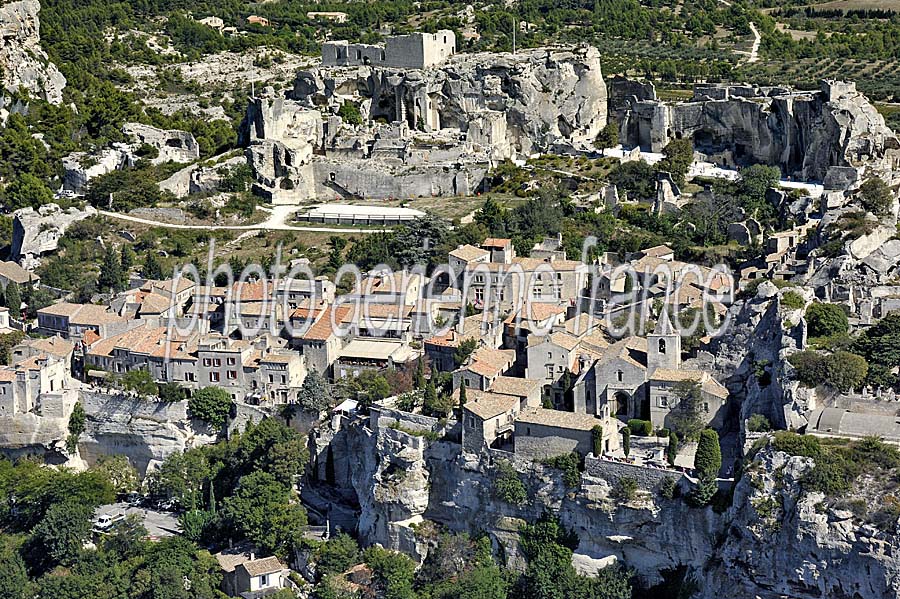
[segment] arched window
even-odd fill
[[[667,353],[666,352],[666,340],[664,339],[659,339],[658,346],[658,353],[663,354]]]

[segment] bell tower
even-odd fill
[[[679,331],[675,330],[664,306],[661,311],[659,319],[653,332],[647,336],[648,346],[647,363],[649,375],[658,368],[677,370],[681,367],[681,337]]]

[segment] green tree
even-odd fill
[[[35,541],[51,564],[71,565],[77,558],[90,534],[92,511],[91,506],[81,504],[75,501],[66,501],[52,505],[35,529],[33,535]]]
[[[894,194],[890,187],[880,177],[872,177],[864,182],[859,189],[861,202],[867,210],[879,216],[888,214],[894,202]]]
[[[496,463],[493,486],[493,492],[495,497],[505,502],[515,506],[522,506],[527,502],[528,498],[527,489],[513,466],[508,461],[500,460]]]
[[[357,563],[360,555],[359,547],[356,541],[344,532],[330,538],[315,551],[315,560],[317,572],[325,576],[344,572]]]
[[[354,103],[349,101],[344,101],[338,111],[338,115],[347,123],[351,125],[358,126],[363,123],[363,118],[358,106]]]
[[[492,234],[502,234],[506,229],[508,218],[508,211],[501,206],[493,197],[489,197],[485,202],[480,210],[476,211],[474,218],[474,222],[484,227]]]
[[[847,314],[840,305],[820,302],[815,302],[808,307],[806,311],[805,316],[809,329],[808,333],[810,337],[830,337],[836,335],[846,334],[849,329]]]
[[[668,172],[679,185],[683,185],[685,181],[685,176],[693,162],[693,147],[690,139],[676,139],[669,142],[663,149],[664,158],[658,164],[658,170]]]
[[[670,466],[674,466],[677,457],[678,451],[678,436],[674,431],[670,430],[669,432],[668,439],[669,440],[667,448],[667,460]]]
[[[702,480],[713,480],[717,477],[722,465],[722,458],[718,434],[713,429],[705,429],[701,431],[694,462],[694,467],[698,477]]]
[[[99,473],[106,478],[117,493],[125,493],[134,491],[139,489],[139,479],[137,471],[131,464],[125,455],[106,455],[100,457],[97,463],[92,469]]]
[[[592,443],[593,453],[595,457],[600,457],[603,452],[603,427],[598,425],[592,428]]]
[[[186,389],[177,383],[171,382],[158,384],[157,394],[161,401],[168,403],[183,401],[186,397]]]
[[[678,407],[671,411],[668,417],[671,429],[675,431],[682,440],[697,438],[704,425],[701,415],[702,397],[702,389],[698,381],[692,379],[677,382],[672,390],[678,399]]]
[[[623,450],[626,457],[630,455],[631,441],[631,431],[627,426],[621,429],[623,445]]]
[[[365,563],[372,569],[378,596],[387,599],[416,599],[416,594],[413,589],[415,565],[411,559],[404,554],[394,552],[375,546],[366,550],[363,555]]]
[[[142,270],[142,274],[145,279],[160,280],[165,277],[160,263],[155,251],[150,250],[146,256]]]
[[[477,348],[479,343],[477,339],[473,338],[468,338],[461,341],[458,347],[454,351],[454,362],[458,368],[464,364],[474,352]]]
[[[220,430],[225,424],[233,406],[233,401],[230,393],[220,387],[210,386],[197,391],[188,399],[188,410],[191,417],[205,421],[216,430]]]
[[[16,318],[21,318],[21,311],[22,299],[18,284],[14,282],[10,282],[5,289],[5,304],[7,308],[9,308],[11,315]]]
[[[424,361],[421,355],[416,362],[416,368],[414,374],[413,383],[413,387],[418,390],[424,390],[425,384]]]
[[[329,409],[333,406],[333,397],[329,385],[318,371],[312,369],[307,373],[298,395],[298,403],[303,410],[307,412],[316,414]]]
[[[462,381],[459,388],[459,407],[462,408],[466,404],[467,400],[467,394],[465,381]]]
[[[284,556],[289,554],[306,524],[306,513],[299,504],[291,502],[291,492],[269,472],[258,471],[242,476],[233,495],[225,499],[222,512],[224,519],[230,523],[231,529],[252,542],[264,553],[272,553]]]
[[[118,378],[118,383],[124,390],[133,392],[141,396],[153,396],[157,394],[159,390],[149,371],[144,368],[139,368],[127,371]]]
[[[106,293],[123,290],[127,281],[121,265],[119,253],[110,245],[108,245],[105,252],[98,279],[98,287],[100,291]]]
[[[599,133],[594,144],[596,148],[603,150],[617,146],[619,143],[619,132],[618,125],[614,122],[610,121]]]
[[[127,284],[130,272],[136,262],[136,254],[130,245],[126,243],[121,245],[120,260],[120,264],[126,284]]]
[[[859,388],[865,379],[868,371],[868,364],[863,357],[843,350],[839,350],[826,357],[824,366],[826,383],[838,390],[844,392]]]
[[[38,208],[53,201],[53,194],[43,181],[30,173],[21,173],[9,182],[2,192],[2,200],[9,211],[15,210],[26,207]]]
[[[19,552],[11,549],[6,549],[0,557],[0,596],[10,599],[25,599],[32,596],[29,592],[30,582],[27,573],[25,564]]]

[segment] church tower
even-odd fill
[[[650,375],[658,368],[677,370],[681,367],[681,337],[679,332],[675,330],[664,306],[661,311],[659,319],[653,332],[647,336],[648,346],[647,361],[648,371]]]

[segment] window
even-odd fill
[[[617,380],[619,383],[623,382],[624,376],[624,375],[623,371],[619,370],[618,370],[616,374]]]
[[[213,365],[216,367],[220,367],[221,365],[221,359],[216,358],[216,359],[213,360]]]
[[[547,367],[547,376],[552,379],[554,372],[554,368],[552,364],[548,364]]]
[[[658,353],[663,354],[667,353],[666,352],[666,340],[664,339],[659,339],[658,346]]]
[[[557,367],[557,371],[561,373],[562,372],[564,371],[564,366],[562,365],[558,365]]]
[[[209,374],[209,378],[210,382],[218,382],[220,379],[220,374],[217,372],[210,372]]]
[[[236,380],[237,376],[237,372],[233,370],[229,370],[227,373],[227,378],[231,380]]]
[[[185,380],[187,381],[191,381],[191,382],[195,381],[195,374],[192,372],[186,372],[185,375]]]
[[[207,358],[204,358],[203,363],[204,366],[208,367],[212,365],[211,359]]]
[[[703,406],[704,412],[709,412],[709,404],[705,402]]]
[[[286,377],[285,375],[281,375],[281,383],[284,384],[286,383]]]
[[[268,574],[264,574],[259,577],[260,581],[259,583],[260,587],[264,587],[268,586],[269,580],[269,576]]]
[[[482,288],[475,288],[474,290],[474,294],[476,301],[483,301],[484,297],[484,289]]]
[[[269,381],[269,383],[274,383],[274,375],[270,374],[268,377]]]
[[[664,408],[669,407],[668,400],[667,396],[660,396],[658,399],[658,407],[662,407]]]
[[[231,366],[236,364],[236,360],[234,357],[230,357],[228,358],[227,359],[227,365]]]
[[[548,359],[552,359],[552,352],[548,352]]]

